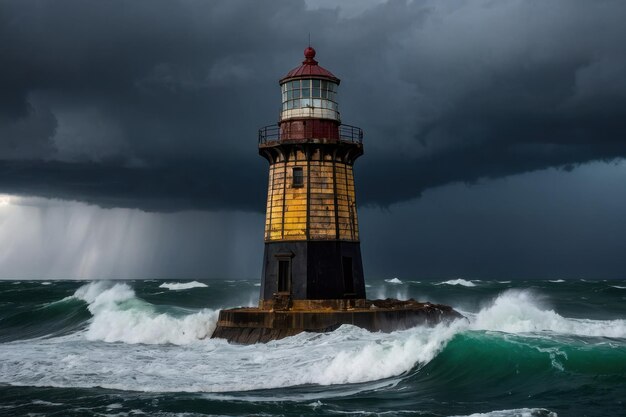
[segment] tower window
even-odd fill
[[[303,171],[302,167],[294,167],[293,170],[293,187],[303,187],[304,185],[304,180]]]

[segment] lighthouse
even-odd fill
[[[260,308],[289,308],[310,300],[337,300],[337,305],[350,304],[350,300],[365,299],[365,286],[360,247],[358,221],[353,167],[357,158],[363,154],[363,133],[360,128],[342,124],[339,108],[338,91],[340,80],[316,61],[316,51],[309,46],[304,52],[304,60],[301,65],[288,72],[279,82],[282,100],[278,123],[259,129],[259,152],[269,163],[269,176],[264,238],[265,242],[260,299]]]
[[[339,78],[317,63],[315,50],[309,46],[304,52],[304,61],[280,79],[281,107],[278,123],[261,128],[258,133],[258,151],[269,163],[269,173],[264,236],[264,255],[261,276],[261,287],[258,307],[243,307],[221,310],[212,337],[225,339],[233,343],[249,344],[279,339],[303,332],[330,332],[345,324],[357,326],[373,331],[392,331],[420,325],[429,325],[462,317],[449,306],[413,300],[370,300],[366,298],[360,243],[353,167],[355,162],[363,153],[363,133],[360,128],[342,123],[338,101]]]

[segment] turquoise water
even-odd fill
[[[256,281],[159,281],[153,280],[80,282],[74,281],[0,281],[0,415],[97,415],[118,416],[141,415],[247,415],[464,416],[626,416],[626,281],[553,280],[549,281],[369,280],[368,298],[412,298],[453,305],[469,319],[431,328],[417,328],[389,334],[372,333],[347,325],[329,334],[304,334],[262,345],[240,346],[206,338],[212,331],[220,308],[255,304],[260,290]]]

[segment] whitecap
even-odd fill
[[[562,283],[566,281],[562,279],[558,279],[556,280],[549,280],[549,282],[556,283]]]
[[[437,283],[434,285],[459,285],[467,287],[474,287],[477,285],[470,281],[468,281],[460,278],[458,279],[445,281],[443,282]]]
[[[385,279],[385,282],[393,284],[402,284],[403,282],[398,278],[392,278],[390,279]]]
[[[208,285],[197,281],[193,281],[187,282],[182,283],[178,282],[164,283],[158,286],[160,288],[164,288],[177,291],[180,290],[184,290],[194,288],[199,288],[208,287]]]
[[[624,286],[612,285],[611,287],[618,289],[626,289],[626,286]]]

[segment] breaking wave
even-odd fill
[[[92,282],[77,289],[73,296],[86,302],[93,317],[86,332],[86,339],[91,340],[101,340],[107,342],[114,342],[154,344],[170,343],[175,344],[186,344],[210,336],[215,327],[217,319],[217,312],[207,309],[191,314],[175,314],[164,312],[159,314],[155,306],[136,297],[134,290],[126,283],[117,283],[112,286],[106,282]]]
[[[404,283],[399,279],[397,278],[393,278],[389,279],[385,279],[385,282],[395,284],[400,284]]]
[[[511,333],[551,332],[558,334],[598,337],[613,337],[622,338],[626,337],[626,320],[598,320],[565,318],[552,310],[542,308],[537,295],[530,291],[524,290],[508,290],[498,296],[492,304],[480,310],[477,314],[465,313],[471,320],[471,328],[475,330],[487,330]]]

